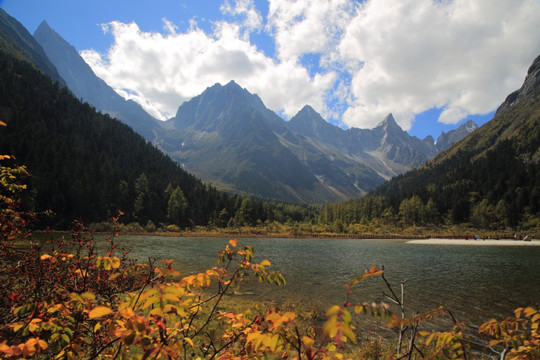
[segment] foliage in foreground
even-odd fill
[[[236,311],[223,307],[224,296],[249,276],[278,285],[285,284],[282,274],[268,271],[269,261],[253,262],[253,247],[238,248],[236,240],[231,240],[219,254],[218,266],[196,275],[182,277],[173,269],[171,261],[164,261],[160,267],[154,259],[144,264],[129,259],[127,251],[120,250],[115,244],[116,233],[108,239],[109,248],[105,254],[97,254],[94,240],[80,224],[76,224],[72,236],[67,239],[43,244],[33,242],[27,224],[35,215],[19,211],[19,195],[26,188],[17,181],[27,171],[22,167],[2,166],[0,174],[0,279],[3,285],[0,289],[0,355],[4,358],[95,359],[99,358],[172,359],[348,359],[362,329],[355,326],[354,315],[365,313],[384,319],[399,334],[394,350],[386,353],[378,347],[368,357],[398,359],[419,356],[427,358],[470,358],[465,327],[447,309],[441,308],[407,317],[403,305],[403,295],[398,297],[384,277],[384,270],[374,266],[347,284],[345,304],[328,309],[322,329],[302,326],[296,313],[273,308],[263,310],[256,307],[243,311]],[[492,320],[481,326],[480,331],[491,338],[489,345],[504,358],[533,359],[540,354],[540,312],[533,307],[515,309],[515,316],[501,321]],[[355,289],[360,282],[375,276],[382,276],[390,293],[387,298],[398,306],[402,316],[395,315],[386,304],[352,302]],[[449,316],[454,325],[449,331],[427,331],[422,327],[427,321]]]
[[[399,317],[391,312],[387,304],[350,303],[355,285],[373,276],[384,275],[384,270],[373,267],[347,285],[346,300],[342,306],[335,305],[326,311],[326,320],[321,331],[300,327],[295,312],[283,312],[278,309],[234,311],[221,307],[222,299],[249,274],[274,284],[284,284],[283,276],[268,271],[269,261],[253,262],[253,249],[248,246],[239,249],[234,239],[219,254],[220,266],[195,275],[179,278],[168,260],[160,268],[152,261],[148,264],[138,264],[116,255],[113,236],[109,240],[112,247],[104,257],[94,252],[94,243],[76,231],[70,240],[44,251],[36,247],[24,250],[16,250],[3,246],[2,279],[10,280],[2,295],[2,305],[0,354],[6,358],[54,358],[58,359],[97,358],[246,359],[280,358],[303,359],[344,359],[351,344],[356,344],[358,333],[353,321],[354,314],[366,313],[386,319],[389,327],[397,329],[399,340],[394,353],[378,353],[375,358],[410,358],[414,353],[429,358],[467,358],[469,354],[464,325],[454,319],[454,326],[448,331],[422,331],[422,324],[441,316],[451,315],[447,309],[438,308],[421,315]],[[516,309],[515,317],[498,322],[493,320],[483,325],[480,331],[492,337],[491,346],[499,346],[507,358],[532,359],[538,353],[540,312],[534,308]],[[212,282],[217,287],[212,295],[208,295]]]

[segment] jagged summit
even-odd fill
[[[306,112],[310,114],[319,114],[309,105],[307,104],[302,107],[302,108],[298,113],[298,114]]]
[[[399,127],[401,130],[401,128],[397,123],[394,118],[392,113],[390,113],[384,118],[385,119],[376,126],[378,127],[382,127],[386,126]]]
[[[448,133],[443,132],[442,131],[435,144],[439,152],[441,152],[449,148],[453,144],[464,138],[477,129],[478,129],[478,125],[472,120],[468,120],[468,121],[460,126],[456,129],[448,132]]]
[[[229,87],[233,88],[234,87],[239,88],[243,90],[245,89],[243,88],[237,83],[233,80],[230,80],[225,86],[225,87]]]
[[[36,30],[36,32],[39,31],[40,27],[42,30],[40,31],[46,30],[50,31],[54,31],[49,25],[47,21],[45,20],[43,20],[40,24]]]
[[[323,119],[321,115],[314,110],[310,105],[305,105],[294,117],[290,119],[289,124],[294,124],[298,122],[302,123],[317,124],[328,124],[326,120]]]

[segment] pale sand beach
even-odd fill
[[[519,240],[517,241],[508,239],[504,240],[493,240],[471,239],[467,240],[463,239],[447,239],[429,238],[431,239],[411,240],[406,243],[413,244],[418,244],[441,245],[459,245],[482,246],[540,246],[540,240],[525,241]]]

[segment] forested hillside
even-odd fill
[[[154,225],[165,224],[176,224],[180,226],[216,224],[252,224],[289,216],[283,207],[279,210],[269,204],[251,200],[239,195],[229,196],[206,185],[187,172],[130,128],[119,121],[97,112],[93,107],[74,98],[68,90],[59,86],[29,64],[2,52],[0,56],[0,119],[8,125],[0,130],[0,153],[15,155],[17,165],[27,165],[31,175],[27,180],[30,186],[25,205],[37,211],[52,210],[57,214],[46,221],[56,227],[69,227],[71,220],[80,219],[88,223],[109,219],[121,210],[126,214],[121,219],[125,222],[137,222],[144,227],[150,220]]]
[[[432,224],[469,224],[476,227],[497,229],[508,227],[515,229],[538,227],[540,214],[540,55],[532,64],[521,89],[509,95],[497,112],[494,118],[455,146],[419,168],[394,178],[381,186],[363,199],[327,206],[323,209],[322,218],[328,221],[358,222],[376,220],[408,226]]]

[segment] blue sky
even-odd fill
[[[138,102],[152,115],[164,119],[174,115],[178,106],[218,82],[224,84],[232,80],[260,96],[267,106],[287,120],[308,103],[331,123],[343,127],[372,128],[391,112],[403,129],[420,138],[451,130],[471,118],[480,125],[489,120],[507,95],[521,86],[529,65],[540,52],[540,0],[368,0],[363,2],[356,0],[157,0],[152,2],[135,0],[0,0],[0,6],[17,19],[32,33],[43,20],[76,48],[96,73],[120,94]]]

